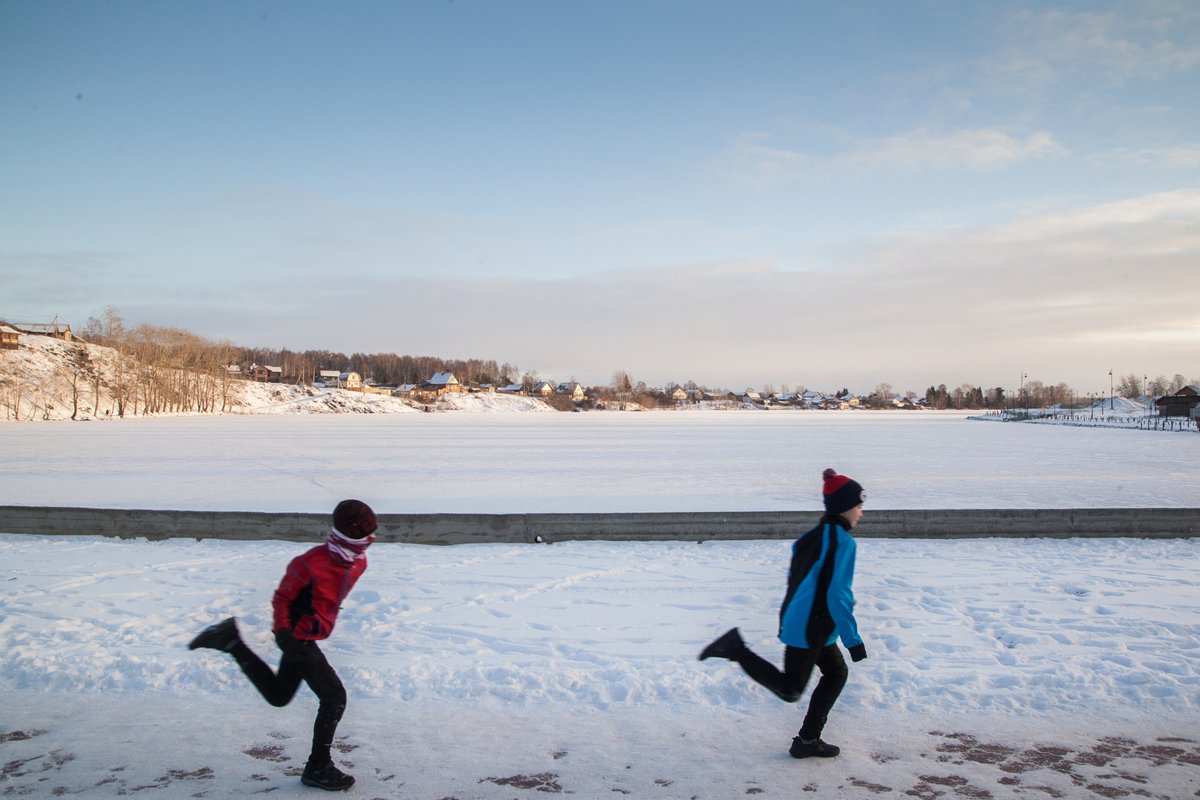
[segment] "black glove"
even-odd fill
[[[857,662],[867,659],[865,644],[860,644],[850,647],[849,652],[853,662]]]
[[[283,628],[274,632],[275,640],[278,646],[285,656],[293,655],[302,645],[299,641],[295,639],[289,629]]]

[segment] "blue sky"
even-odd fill
[[[554,379],[603,383],[620,369],[652,385],[693,380],[711,385],[918,390],[937,383],[1015,387],[1022,375],[1087,391],[1107,389],[1107,372],[1200,376],[1200,5],[1195,3],[729,2],[58,2],[0,1],[0,319],[83,323],[111,304],[132,324],[175,326],[244,345],[493,358]]]

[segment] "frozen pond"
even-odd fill
[[[977,422],[955,413],[818,413],[684,412],[677,413],[469,414],[178,417],[104,422],[0,425],[0,504],[248,511],[327,511],[341,497],[359,496],[384,513],[816,510],[819,506],[820,472],[829,465],[865,484],[870,508],[973,508],[1190,507],[1200,505],[1200,437],[1189,434]]]

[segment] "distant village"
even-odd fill
[[[599,408],[620,395],[610,387],[588,388],[577,382],[563,382],[537,381],[530,384],[516,383],[502,386],[460,382],[452,372],[438,372],[422,383],[391,386],[380,385],[369,378],[365,379],[356,372],[321,370],[315,385],[409,398],[428,402],[447,394],[483,392],[535,397],[545,400],[560,398],[575,404],[592,403]],[[755,391],[715,393],[699,388],[689,389],[674,387],[668,391],[647,389],[638,396],[650,395],[660,404],[708,403],[731,406],[745,404],[780,407],[800,407],[814,409],[848,409],[864,407],[863,399],[855,395],[826,396],[814,391],[764,394]],[[246,376],[253,380],[267,382],[282,382],[282,370],[276,367],[254,365]],[[920,405],[918,399],[896,398],[895,407]],[[239,368],[230,366],[231,372]]]
[[[316,369],[310,379],[285,375],[282,366],[253,363],[249,365],[226,364],[223,378],[266,383],[294,383],[402,398],[429,404],[446,395],[469,393],[506,394],[539,398],[561,411],[638,407],[677,408],[691,405],[720,408],[794,409],[817,410],[893,409],[916,410],[964,406],[960,396],[952,406],[945,386],[933,387],[923,396],[899,395],[880,390],[864,397],[845,389],[830,394],[812,390],[784,391],[714,391],[691,384],[686,386],[670,385],[663,389],[631,384],[627,376],[611,385],[586,387],[576,381],[558,382],[527,377],[520,383],[499,384],[461,380],[451,371],[435,371],[426,379],[416,383],[388,385],[353,370]],[[1183,385],[1171,392],[1140,399],[1163,417],[1197,417],[1200,413],[1200,383]],[[76,339],[70,325],[54,321],[47,323],[0,323],[0,350],[18,350],[22,336],[46,336],[70,342]],[[1017,409],[1020,398],[1005,398],[1001,389],[990,390],[988,398],[980,389],[974,389],[971,408]],[[1104,399],[1090,396],[1087,404],[1075,403],[1073,408],[1085,408]],[[974,387],[963,386],[954,393],[961,396]],[[1065,409],[1073,406],[1059,403]]]

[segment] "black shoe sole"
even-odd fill
[[[350,789],[354,784],[353,778],[347,783],[343,785],[336,785],[326,784],[310,779],[302,777],[301,782],[303,785],[328,791],[342,791]]]
[[[832,749],[832,753],[829,750],[813,752],[803,752],[799,753],[789,750],[789,755],[795,759],[818,758],[836,758],[840,753],[840,749],[832,746],[828,746]]]

